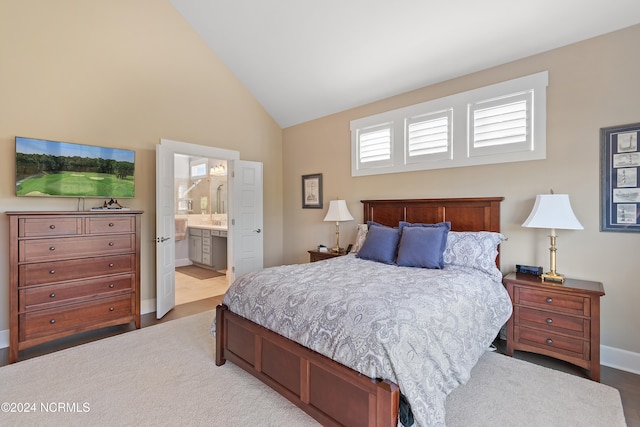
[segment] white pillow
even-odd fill
[[[361,224],[357,225],[357,234],[355,242],[352,248],[351,253],[358,253],[366,239],[367,234],[368,230],[368,225],[366,224]]]
[[[498,245],[505,239],[501,233],[483,231],[477,232],[461,232],[449,231],[447,238],[447,242],[443,257],[445,265],[456,265],[474,268],[484,272],[488,274],[497,281],[502,281],[502,275],[495,262],[498,254]]]

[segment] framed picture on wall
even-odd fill
[[[302,208],[308,208],[321,209],[323,208],[322,187],[322,174],[302,175]]]
[[[601,128],[600,140],[601,146],[601,231],[630,232],[640,232],[640,188],[638,178],[640,166],[640,153],[638,145],[638,137],[640,133],[640,123]]]

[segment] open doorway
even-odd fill
[[[227,161],[223,159],[208,158],[176,153],[174,157],[175,237],[175,304],[178,305],[224,294],[229,286],[227,271],[228,200]]]
[[[206,158],[226,160],[228,169],[228,219],[229,227],[227,235],[227,276],[230,283],[243,274],[263,269],[263,194],[262,163],[243,160],[239,160],[239,152],[235,151],[163,139],[156,147],[156,316],[159,320],[175,306],[175,278],[176,258],[175,254],[176,210],[176,192],[174,176],[174,154],[181,154]]]

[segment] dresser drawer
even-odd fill
[[[555,358],[559,354],[578,359],[590,361],[590,344],[588,340],[567,337],[521,326],[515,326],[514,331],[514,338],[517,344],[525,345],[539,349],[541,354],[554,354]]]
[[[43,261],[85,256],[106,255],[117,253],[132,252],[135,250],[135,234],[119,234],[108,236],[97,236],[68,238],[23,240],[19,242],[19,262],[38,262]]]
[[[128,255],[118,255],[62,261],[43,262],[39,263],[19,265],[19,287],[43,284],[64,282],[70,280],[134,272],[136,265],[136,257],[133,253]]]
[[[135,216],[128,216],[118,215],[117,217],[111,216],[85,218],[85,233],[88,234],[122,233],[135,232]]]
[[[44,310],[36,311],[20,315],[20,340],[28,340],[69,330],[80,330],[86,326],[102,322],[106,323],[133,316],[135,299],[133,294],[125,295],[97,300]]]
[[[543,289],[537,289],[518,287],[514,287],[514,305],[519,305],[545,309],[569,314],[579,315],[587,317],[591,316],[590,309],[590,299],[582,296],[572,295],[564,293],[551,291]]]
[[[41,286],[29,287],[21,289],[19,293],[19,306],[20,312],[30,311],[84,300],[97,297],[103,297],[119,293],[134,292],[135,277],[132,273],[124,275],[114,276],[70,282],[56,285]]]
[[[540,328],[547,331],[574,336],[580,338],[588,339],[590,335],[590,319],[547,311],[540,310],[517,306],[514,306],[514,320],[517,325],[522,325]]]
[[[82,222],[81,218],[57,217],[37,217],[33,218],[21,218],[19,221],[18,232],[20,237],[42,237],[51,236],[78,235],[82,234]]]

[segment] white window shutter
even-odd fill
[[[391,160],[392,134],[392,130],[390,125],[387,124],[370,129],[364,129],[359,132],[358,143],[358,160],[361,165],[374,162],[380,164],[380,162],[385,163]]]
[[[440,159],[450,157],[451,147],[451,124],[452,110],[444,111],[406,119],[406,127],[405,131],[406,139],[406,157],[408,163],[430,160]]]
[[[522,92],[491,100],[483,101],[470,104],[469,109],[470,132],[469,151],[470,155],[480,155],[519,151],[526,151],[532,149],[532,111],[533,91]]]

